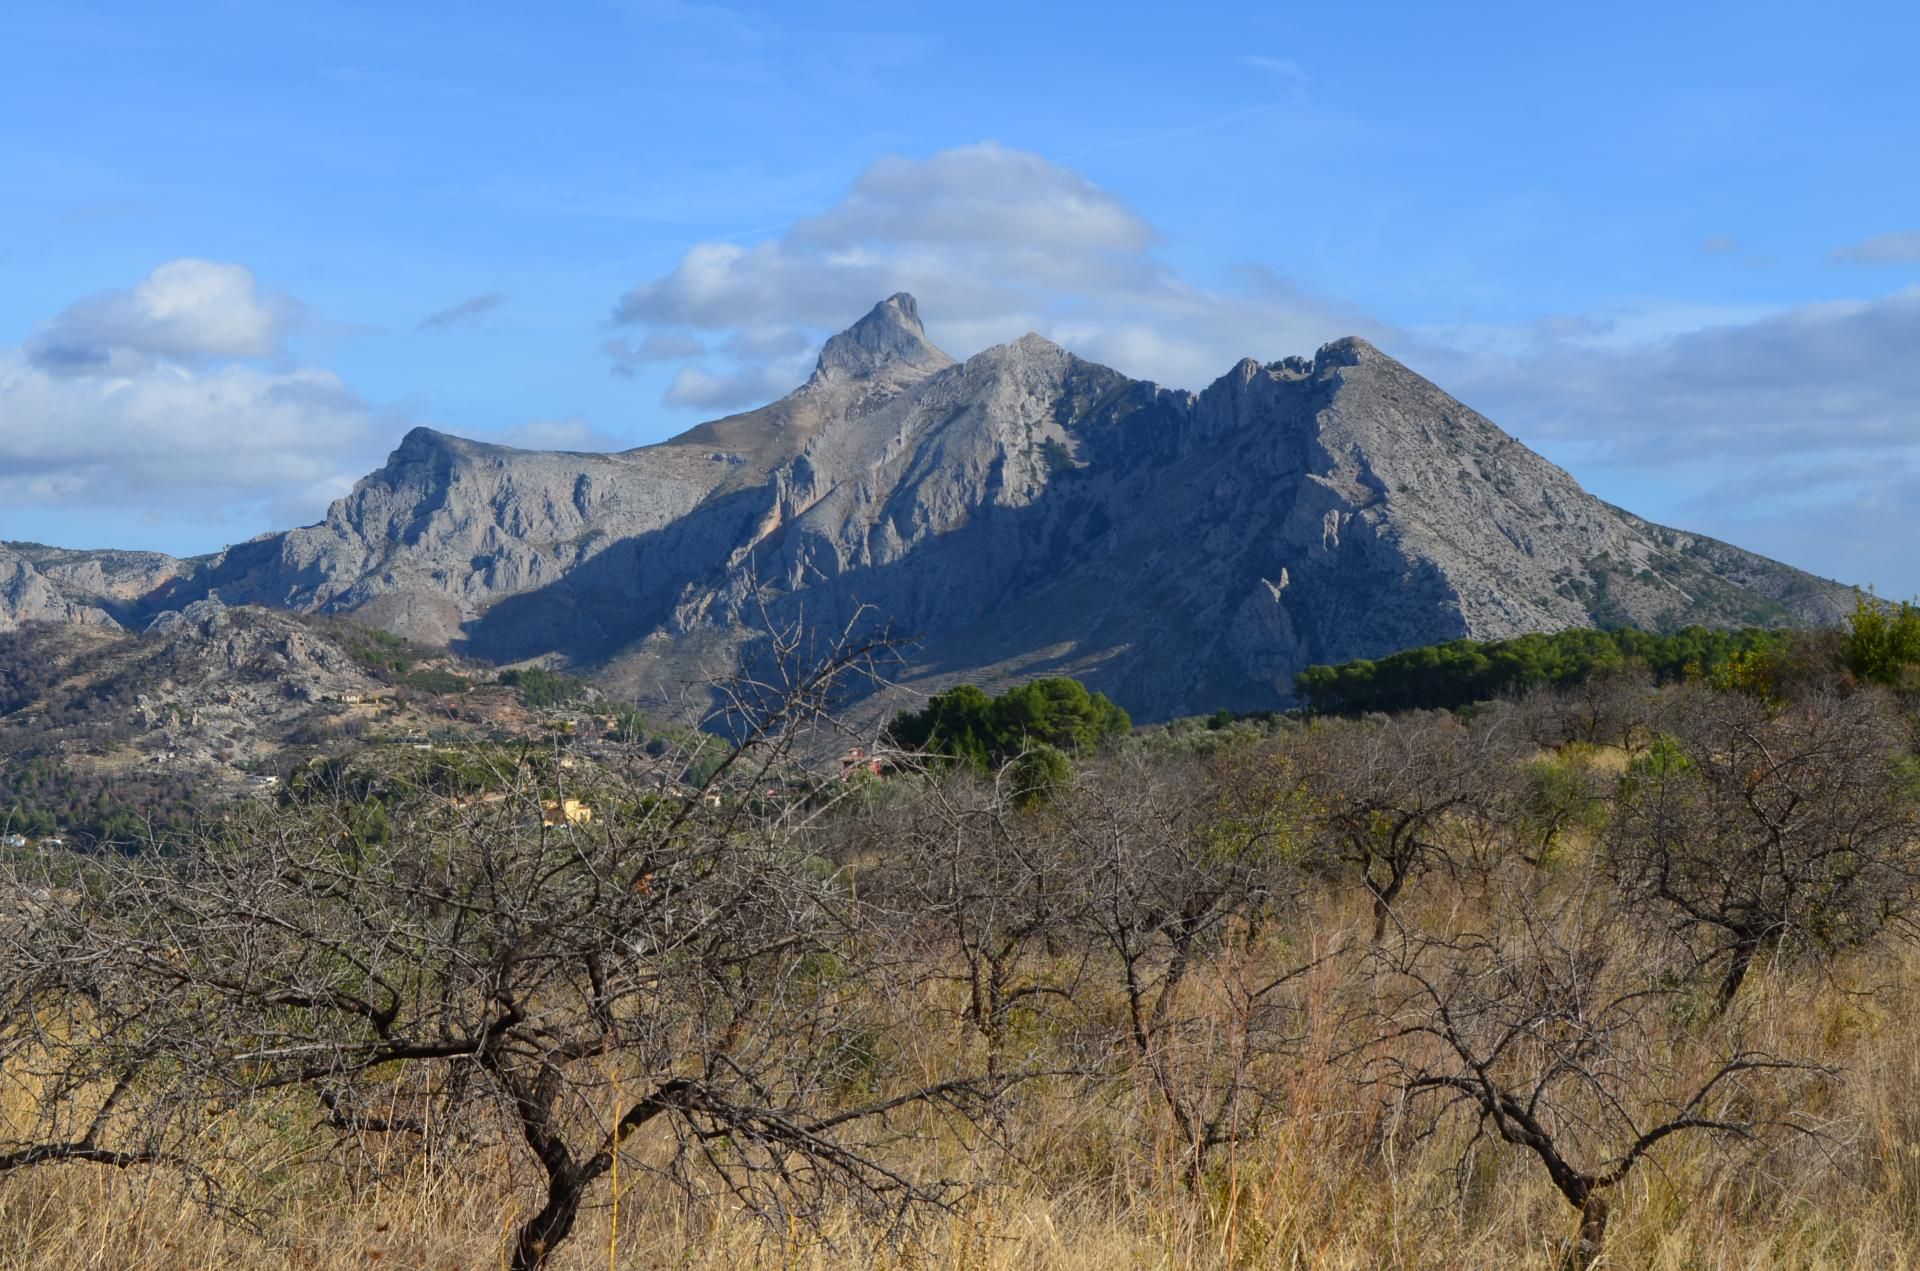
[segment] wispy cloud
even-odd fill
[[[507,297],[499,293],[487,293],[471,297],[447,308],[432,313],[420,320],[418,330],[436,330],[452,328],[458,325],[476,323],[505,303]]]
[[[705,354],[706,346],[701,340],[683,332],[671,331],[648,331],[639,341],[619,336],[603,343],[600,350],[610,360],[612,373],[624,377],[633,377],[640,367],[648,364],[681,361],[699,358]]]
[[[1863,265],[1878,265],[1920,262],[1920,229],[1879,234],[1854,243],[1837,248],[1830,254],[1830,259],[1837,263]]]
[[[1595,341],[1575,331],[1533,327],[1525,341],[1472,353],[1439,342],[1408,353],[1440,383],[1514,429],[1539,437],[1603,444],[1615,462],[1650,467],[1665,463],[1713,459],[1729,472],[1785,458],[1907,444],[1920,440],[1920,362],[1910,354],[1920,343],[1920,286],[1868,300],[1807,304],[1752,318],[1725,317],[1695,322],[1683,329]]]
[[[615,451],[625,448],[625,444],[618,439],[595,428],[581,418],[557,420],[539,420],[478,433],[481,439],[500,444],[526,449],[593,452]]]
[[[1308,72],[1298,63],[1289,58],[1264,55],[1250,55],[1242,58],[1246,65],[1269,76],[1297,99],[1305,97],[1311,84],[1311,78]]]

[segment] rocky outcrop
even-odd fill
[[[109,615],[95,607],[76,603],[62,593],[26,559],[0,545],[0,632],[14,630],[24,623],[48,621],[94,625],[113,622]]]
[[[556,655],[632,691],[687,671],[689,656],[737,646],[768,620],[887,622],[920,641],[910,673],[926,682],[1077,673],[1146,720],[1191,711],[1283,705],[1299,668],[1456,637],[1492,638],[1572,626],[1830,622],[1851,608],[1851,590],[1711,540],[1651,524],[1589,496],[1571,477],[1411,370],[1355,338],[1269,365],[1245,360],[1201,394],[1168,391],[1083,360],[1032,334],[957,364],[927,341],[912,297],[895,295],[827,344],[808,383],[771,406],[701,425],[666,443],[616,454],[529,453],[418,429],[319,524],[242,543],[167,580],[146,603],[177,607],[217,591],[232,602],[351,613],[407,635],[498,660]]]
[[[146,600],[192,570],[190,564],[159,553],[119,551],[81,551],[28,543],[0,543],[0,632],[15,629],[23,623],[40,621],[112,626],[138,613]]]

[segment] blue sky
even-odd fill
[[[194,552],[317,516],[413,424],[528,444],[589,448],[640,445],[797,385],[822,337],[895,288],[915,291],[933,338],[960,356],[1034,329],[1126,371],[1197,389],[1245,354],[1269,360],[1356,331],[1423,371],[1622,506],[1898,596],[1920,590],[1920,88],[1910,70],[1920,19],[1914,5],[1327,6],[999,4],[140,5],[9,0],[0,57],[0,499],[0,537]]]

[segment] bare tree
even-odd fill
[[[0,871],[0,988],[0,1103],[9,1113],[0,1124],[0,1174],[40,1164],[71,1162],[117,1167],[170,1166],[196,1173],[177,1148],[191,1119],[192,1093],[157,1069],[164,1036],[183,1023],[165,998],[149,1000],[139,1012],[123,1012],[100,994],[99,961],[71,962],[40,956],[47,932],[70,923],[94,872],[83,858],[48,868],[50,862],[9,860]],[[132,1133],[123,1132],[122,1114],[137,1081],[143,1109]]]
[[[1653,905],[1704,966],[1717,967],[1719,1007],[1732,1003],[1755,960],[1770,953],[1821,954],[1864,943],[1911,912],[1920,893],[1920,813],[1899,719],[1878,692],[1811,694],[1782,707],[1742,694],[1688,690],[1667,711],[1667,733],[1633,764],[1623,782],[1608,846],[1610,867],[1625,893]]]
[[[890,1071],[886,1038],[912,1036],[907,994],[885,992],[891,953],[811,846],[822,794],[791,759],[801,730],[824,717],[841,678],[861,671],[872,649],[844,645],[802,668],[797,635],[727,696],[735,742],[697,788],[664,790],[605,777],[562,789],[548,766],[509,764],[496,799],[453,799],[394,789],[376,836],[352,798],[328,797],[245,813],[170,852],[99,861],[64,903],[9,915],[14,982],[45,987],[39,999],[10,993],[0,1046],[51,993],[73,1003],[67,1027],[32,1039],[72,1092],[108,1083],[79,1132],[55,1134],[8,1156],[17,1165],[58,1156],[123,1165],[186,1153],[186,1141],[151,1122],[156,1071],[214,1105],[304,1109],[349,1152],[506,1135],[540,1171],[543,1196],[514,1238],[513,1267],[536,1268],[569,1236],[590,1193],[637,1134],[671,1146],[661,1177],[691,1195],[718,1187],[763,1210],[805,1219],[831,1200],[866,1204],[889,1224],[947,1197],[953,1185],[904,1173],[885,1150],[919,1111],[972,1115],[995,1085],[983,1075]],[[591,821],[553,814],[571,796],[600,812]],[[0,1051],[10,1081],[22,1046]]]
[[[1444,712],[1417,712],[1388,719],[1326,721],[1291,738],[1288,751],[1318,805],[1325,856],[1356,871],[1373,902],[1375,941],[1384,937],[1394,906],[1409,883],[1428,870],[1453,864],[1459,821],[1481,815],[1501,767],[1509,759],[1504,731],[1497,727],[1469,727]]]
[[[1664,1141],[1686,1132],[1744,1141],[1771,1129],[1812,1132],[1820,1127],[1793,1113],[1785,1086],[1825,1075],[1823,1070],[1741,1042],[1736,1034],[1693,1035],[1669,1028],[1676,989],[1659,964],[1644,955],[1599,889],[1585,884],[1557,903],[1518,888],[1495,897],[1484,924],[1439,934],[1402,930],[1373,953],[1381,983],[1378,1063],[1416,1125],[1430,1131],[1450,1116],[1465,1116],[1475,1128],[1466,1148],[1487,1135],[1530,1152],[1581,1220],[1568,1265],[1583,1268],[1601,1253],[1609,1215],[1608,1195]]]
[[[1088,948],[1071,936],[1080,930],[1084,895],[1076,877],[1083,864],[1061,843],[1056,815],[1048,804],[1024,800],[1011,763],[989,780],[953,770],[932,772],[905,797],[896,798],[853,820],[851,842],[842,849],[860,859],[863,905],[887,912],[889,925],[927,967],[954,966],[951,976],[964,986],[965,1016],[985,1044],[987,1073],[998,1078],[1014,1064],[1012,1033],[1019,1014],[1072,1005],[1085,980]]]
[[[1084,919],[1098,949],[1098,971],[1117,980],[1125,1005],[1124,1041],[1146,1073],[1184,1146],[1184,1174],[1190,1183],[1199,1180],[1213,1151],[1251,1133],[1279,1087],[1264,1078],[1276,1058],[1290,1072],[1300,1033],[1300,1005],[1291,995],[1308,973],[1338,949],[1304,947],[1279,920],[1292,915],[1306,890],[1306,835],[1299,782],[1287,757],[1264,750],[1219,756],[1211,765],[1154,763],[1134,755],[1086,773],[1059,805],[1060,829],[1079,870]]]
[[[1519,727],[1536,743],[1553,749],[1571,743],[1636,749],[1644,741],[1655,709],[1658,692],[1651,675],[1644,667],[1630,664],[1604,668],[1568,685],[1541,685],[1527,691],[1514,703]]]

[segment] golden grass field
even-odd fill
[[[990,1151],[940,1127],[898,1149],[971,1173],[979,1188],[904,1244],[888,1243],[850,1213],[783,1230],[718,1203],[690,1208],[646,1171],[652,1142],[629,1146],[615,1189],[602,1184],[574,1237],[552,1259],[555,1267],[1059,1269],[1212,1267],[1451,1268],[1555,1267],[1575,1216],[1521,1150],[1486,1139],[1461,1166],[1465,1127],[1420,1141],[1383,1132],[1381,1104],[1357,1090],[1350,1067],[1313,1060],[1340,1048],[1336,1019],[1343,972],[1332,966],[1303,988],[1311,1024],[1303,1058],[1292,1062],[1268,1122],[1224,1155],[1199,1188],[1182,1182],[1166,1120],[1144,1087],[1120,1079],[1096,1094],[1028,1086],[1005,1111],[1006,1152]],[[1908,1008],[1920,987],[1920,953],[1857,954],[1824,974],[1768,968],[1749,985],[1747,1035],[1836,1067],[1841,1075],[1821,1112],[1833,1129],[1822,1142],[1791,1138],[1727,1151],[1698,1136],[1675,1137],[1620,1188],[1602,1266],[1681,1269],[1906,1267],[1920,1263],[1920,1017]],[[496,1150],[407,1164],[371,1181],[310,1161],[287,1174],[265,1124],[215,1124],[231,1181],[249,1176],[273,1202],[241,1223],[212,1216],[171,1173],[68,1165],[22,1170],[0,1180],[0,1266],[23,1269],[288,1267],[322,1271],[382,1267],[484,1270],[505,1265],[509,1233],[537,1196],[532,1170]],[[957,1021],[914,1039],[933,1063],[974,1042]],[[1365,924],[1360,907],[1327,901],[1316,918],[1329,934]],[[925,1018],[955,1013],[930,997]]]

